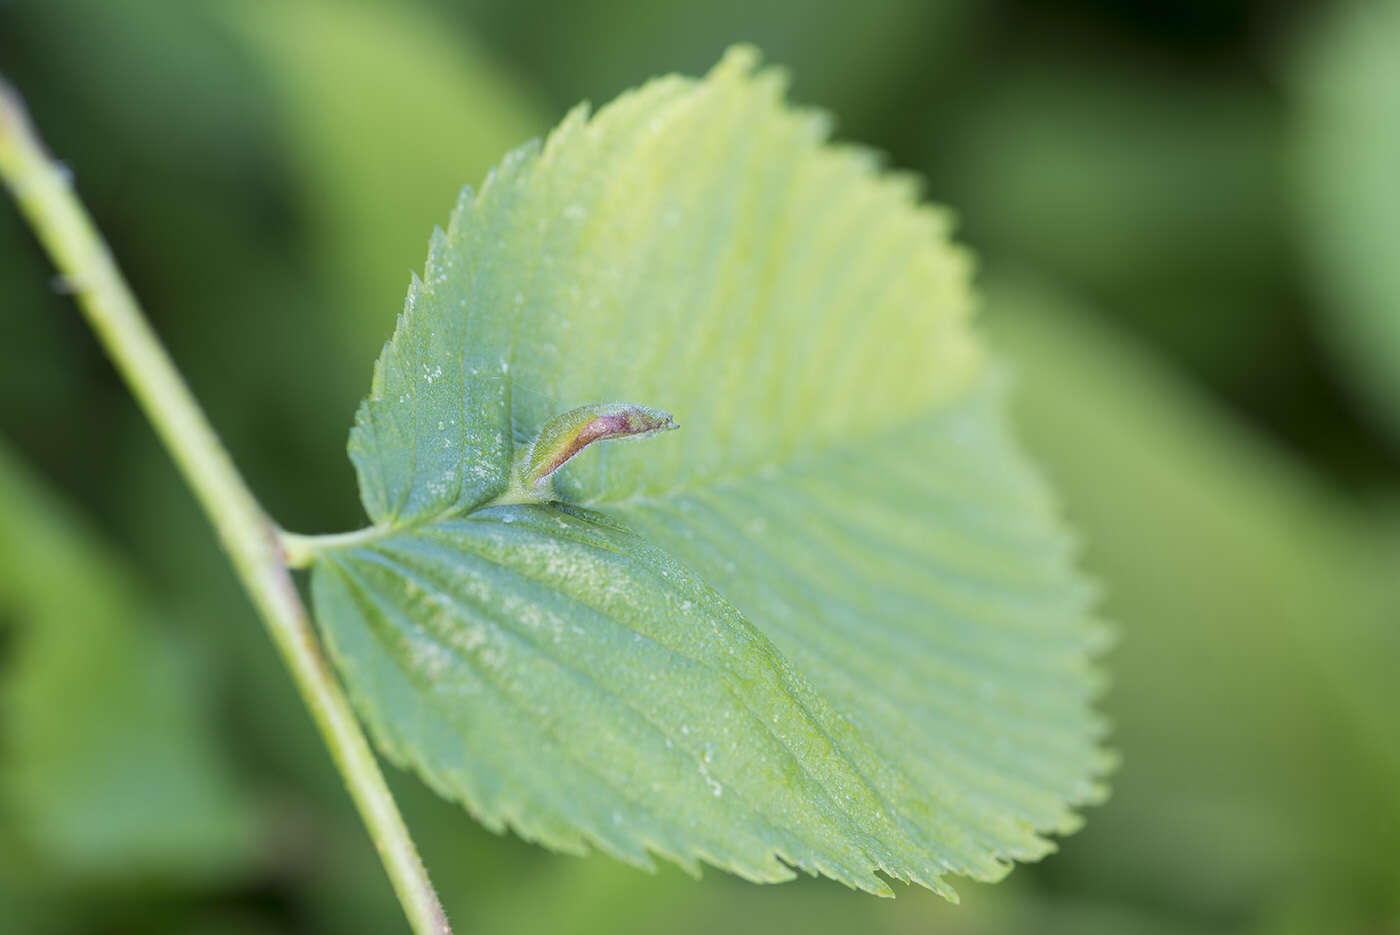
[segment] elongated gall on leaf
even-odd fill
[[[600,403],[579,407],[556,417],[545,425],[517,463],[514,487],[543,499],[550,479],[557,470],[593,442],[622,437],[641,437],[679,428],[671,414],[659,409],[628,403]]]

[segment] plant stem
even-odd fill
[[[304,606],[288,572],[276,528],[261,509],[147,322],[98,232],[73,191],[67,171],[49,158],[29,121],[17,93],[0,78],[0,173],[30,224],[75,295],[87,319],[203,506],[293,677],[369,831],[416,935],[449,935],[446,917],[369,745],[320,648]]]

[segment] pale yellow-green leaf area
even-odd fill
[[[912,178],[880,172],[876,157],[856,147],[829,145],[826,116],[785,106],[781,71],[755,71],[754,52],[734,50],[704,80],[660,78],[589,116],[585,107],[574,110],[538,150],[521,149],[494,171],[478,194],[465,193],[446,234],[436,237],[422,282],[415,282],[396,338],[385,351],[354,441],[367,506],[376,521],[419,518],[478,505],[497,495],[507,479],[499,458],[517,436],[527,440],[561,410],[605,399],[637,399],[671,411],[687,429],[650,445],[611,445],[568,466],[555,483],[562,493],[595,503],[655,494],[759,470],[807,451],[872,437],[955,397],[975,373],[979,356],[969,329],[968,257],[949,241],[950,216],[918,203]],[[416,455],[389,468],[383,461],[407,445]]]

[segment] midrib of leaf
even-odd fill
[[[712,493],[729,493],[755,480],[776,481],[786,474],[815,473],[823,466],[860,456],[888,446],[895,446],[925,423],[939,415],[941,409],[933,409],[867,436],[858,434],[822,446],[791,451],[786,458],[747,464],[726,472],[697,477],[667,489],[618,497],[604,494],[574,498],[571,491],[562,491],[555,501],[625,517],[631,508],[663,507]],[[467,508],[453,507],[427,517],[395,521],[363,530],[356,544],[370,544],[382,538],[462,519],[494,506],[490,500]],[[1017,537],[1029,534],[1044,536],[1044,525],[1021,521],[998,537],[995,545],[988,549],[987,560],[1003,567],[1006,549],[1023,550],[1028,546]],[[968,491],[941,491],[940,505],[946,508],[973,507],[972,511],[1004,528],[1006,519],[989,510],[976,511],[977,501],[968,498]],[[849,491],[830,490],[802,507],[825,512],[828,502],[840,503]],[[868,545],[887,545],[893,528],[884,525],[879,533],[852,533],[865,535]],[[891,473],[881,479],[889,487],[897,483],[904,464],[890,459]],[[612,446],[604,444],[581,456],[605,460]],[[1071,541],[1061,533],[1045,541],[1047,547],[1064,546]],[[950,580],[951,585],[966,586],[969,578],[958,576]],[[927,498],[929,491],[921,488],[916,495]],[[925,474],[923,480],[937,482],[936,476]],[[774,484],[775,496],[781,496],[781,485]],[[894,520],[898,515],[890,513],[885,518]],[[517,437],[511,451],[522,442]]]

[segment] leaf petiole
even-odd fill
[[[287,567],[294,569],[304,569],[309,567],[320,553],[331,548],[350,548],[371,543],[389,534],[391,530],[385,526],[371,526],[343,533],[325,534],[299,534],[278,529],[277,536]]]

